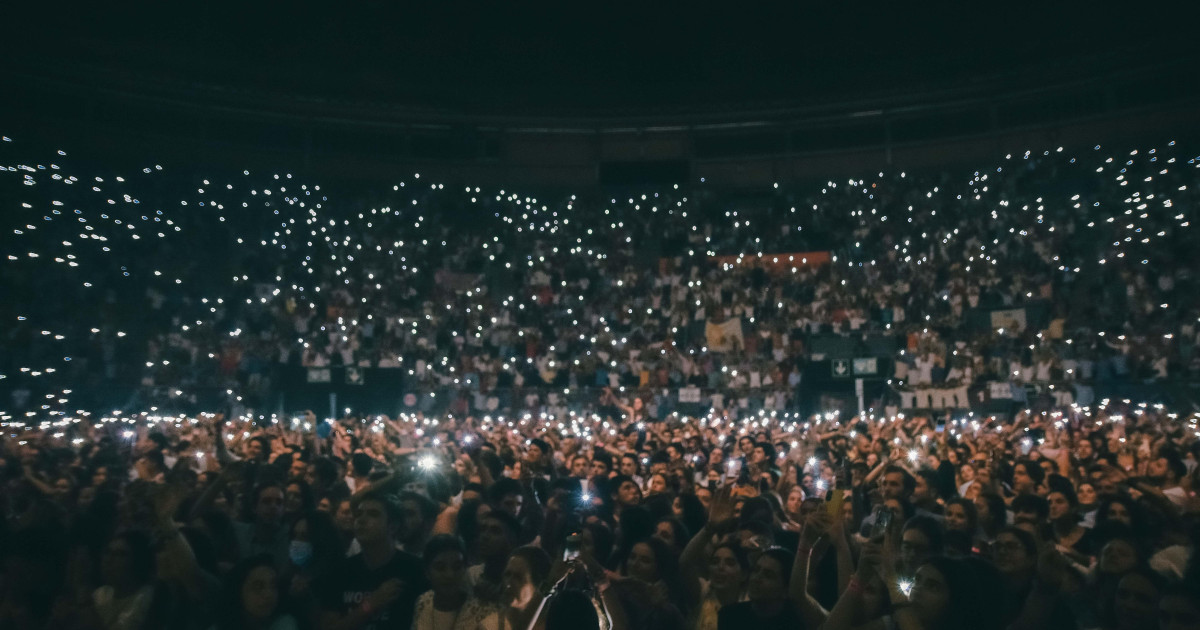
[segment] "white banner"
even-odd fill
[[[989,394],[991,399],[1013,399],[1012,387],[1010,383],[1006,382],[989,382]]]
[[[998,329],[1002,328],[1008,330],[1023,331],[1026,327],[1026,313],[1024,308],[1019,309],[997,310],[991,312],[991,325],[993,329]]]
[[[312,383],[331,383],[331,370],[328,368],[309,368],[307,376],[307,382]]]

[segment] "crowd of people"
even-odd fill
[[[725,191],[705,183],[631,194],[543,199],[407,179],[387,193],[340,203],[332,192],[290,178],[205,181],[180,200],[181,184],[139,184],[152,198],[137,197],[138,177],[66,177],[47,168],[8,169],[30,200],[11,237],[5,279],[16,299],[4,303],[3,410],[14,417],[101,410],[197,412],[235,404],[277,411],[281,394],[305,387],[289,381],[288,368],[348,367],[383,371],[397,398],[378,411],[512,412],[544,409],[563,390],[596,403],[603,387],[638,389],[660,419],[673,410],[660,393],[695,386],[713,408],[815,411],[821,393],[802,382],[826,338],[842,339],[854,356],[876,356],[891,387],[870,406],[967,409],[996,394],[1023,405],[1032,386],[1061,406],[1113,397],[1113,384],[1186,381],[1200,375],[1190,213],[1195,204],[1195,161],[1172,142],[1154,148],[1119,152],[1093,147],[1009,155],[987,170],[926,175],[896,172],[821,184],[776,187],[767,194]],[[738,330],[717,350],[705,329],[734,321]],[[400,407],[407,392],[425,399],[414,408]],[[40,291],[50,281],[62,290]]]
[[[1200,504],[1194,490],[1200,481],[1198,418],[1147,405],[941,422],[927,416],[733,420],[719,415],[656,422],[622,402],[609,415],[573,418],[569,427],[546,416],[500,418],[346,417],[330,422],[315,417],[140,416],[71,423],[3,439],[0,628],[31,628],[411,628],[415,630],[537,629],[606,630],[793,628],[995,628],[1200,629]]]
[[[1151,405],[1111,395],[1125,385],[1185,381],[1200,375],[1196,258],[1190,255],[1196,161],[1171,142],[1149,149],[1028,152],[972,174],[889,174],[757,193],[699,185],[546,200],[409,177],[386,194],[347,203],[289,175],[203,182],[181,199],[179,182],[161,173],[72,175],[64,165],[12,163],[0,171],[16,219],[4,235],[0,423],[1,525],[0,628],[31,628],[411,628],[415,630],[846,628],[1176,629],[1200,627],[1199,428],[1186,398]],[[369,370],[393,385],[384,408],[285,413],[289,373],[327,369]],[[858,412],[821,408],[821,384],[806,383],[806,368],[838,341],[881,362],[888,389]],[[982,412],[988,399],[1013,400],[1004,414]]]

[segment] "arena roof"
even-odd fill
[[[546,183],[573,187],[619,181],[772,182],[900,166],[936,165],[1028,148],[1030,142],[1109,142],[1129,136],[1179,139],[1195,133],[1200,84],[1193,79],[1200,49],[1189,50],[1184,21],[1148,12],[1115,13],[1102,7],[1006,7],[1003,12],[927,5],[875,7],[769,3],[717,7],[583,3],[537,7],[527,3],[359,3],[346,8],[308,2],[262,2],[247,6],[225,0],[190,5],[137,1],[69,7],[33,5],[0,42],[0,132],[103,159],[142,159],[295,169],[328,178],[376,179],[417,167],[469,182]]]
[[[668,118],[703,113],[815,106],[993,84],[1029,89],[1047,83],[1098,76],[1182,55],[1189,39],[1178,35],[1184,24],[1147,11],[1110,12],[1101,5],[1074,7],[1054,3],[1029,11],[1015,5],[998,12],[937,4],[872,6],[843,3],[616,4],[612,3],[368,2],[341,6],[311,2],[211,2],[188,4],[138,1],[36,8],[5,36],[6,73],[63,70],[101,75],[116,71],[148,83],[183,81],[233,91],[253,91],[335,103],[349,101],[468,115],[538,117],[607,117],[658,115]]]

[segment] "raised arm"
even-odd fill
[[[845,589],[841,590],[835,605],[826,618],[821,630],[852,630],[856,612],[863,606],[863,594],[866,583],[876,575],[878,563],[880,562],[880,548],[872,543],[867,543],[863,547],[859,560],[859,566]],[[882,619],[869,620],[867,625],[859,628],[883,628]]]
[[[187,517],[189,522],[203,515],[210,507],[220,492],[242,469],[240,462],[233,462],[224,467],[214,480],[207,486],[193,505]]]
[[[833,523],[827,512],[820,509],[808,518],[804,525],[794,560],[789,587],[789,598],[798,615],[803,619],[806,627],[820,627],[828,617],[828,613],[808,592],[808,583],[811,555],[816,544],[827,532]]]
[[[224,430],[224,426],[225,418],[223,413],[217,413],[213,420],[212,430],[217,460],[224,467],[241,459],[229,452],[228,447],[225,441]]]
[[[1029,593],[1016,620],[1009,626],[1008,630],[1033,630],[1046,627],[1053,612],[1055,603],[1067,578],[1069,569],[1067,562],[1051,545],[1047,545],[1040,555],[1038,561],[1037,577],[1034,588]]]
[[[684,582],[685,591],[691,603],[699,603],[701,590],[700,581],[701,577],[706,574],[705,561],[710,544],[714,535],[726,530],[734,522],[734,504],[729,486],[717,491],[711,500],[708,519],[704,526],[691,539],[680,556],[680,567]]]
[[[197,562],[192,548],[179,530],[174,518],[180,504],[187,492],[184,488],[174,485],[163,485],[154,497],[156,524],[155,528],[160,544],[159,552],[157,556],[158,575],[164,579],[178,582],[194,600],[199,600],[204,594],[204,586],[201,576],[201,570]]]
[[[886,456],[880,457],[880,463],[875,468],[870,471],[864,479],[863,485],[869,485],[879,478],[890,462],[890,457]]]

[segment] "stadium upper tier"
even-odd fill
[[[515,391],[582,391],[611,384],[660,392],[695,386],[709,395],[755,395],[785,408],[844,386],[850,373],[871,372],[867,398],[884,401],[940,386],[939,406],[975,407],[974,391],[1001,398],[1000,386],[1038,384],[1047,395],[1074,387],[1186,380],[1197,376],[1194,229],[1197,161],[1194,146],[1170,141],[1137,147],[1053,146],[999,156],[967,171],[881,171],[808,185],[772,185],[746,193],[698,183],[647,188],[637,193],[536,195],[518,189],[447,183],[424,172],[407,173],[384,186],[328,187],[283,171],[99,167],[6,138],[1,172],[8,227],[4,230],[5,336],[0,385],[21,413],[72,410],[78,405],[189,405],[226,397],[259,406],[320,389],[304,379],[340,379],[392,406],[407,392],[478,405],[524,404]],[[908,403],[934,405],[928,396]]]

